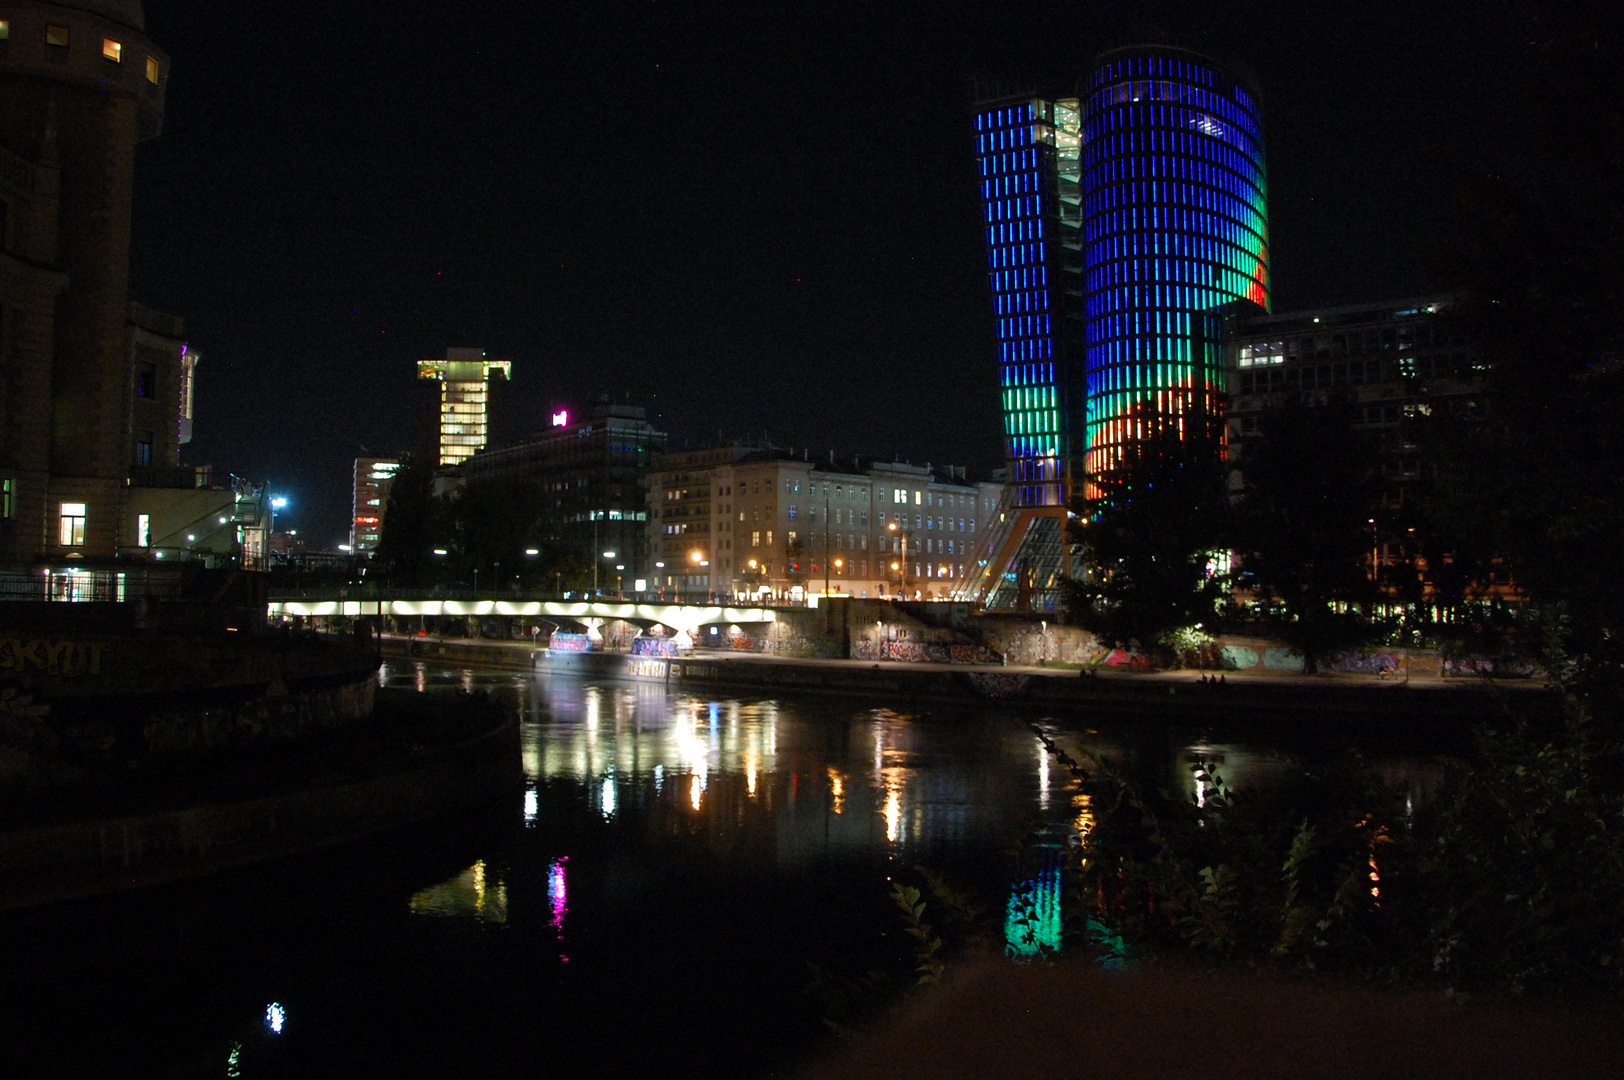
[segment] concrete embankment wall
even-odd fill
[[[593,652],[548,655],[544,652],[535,657],[535,669],[550,674],[656,683],[691,692],[726,691],[762,694],[827,694],[901,703],[999,704],[1022,710],[1084,716],[1093,714],[1178,716],[1184,713],[1205,721],[1398,722],[1413,718],[1467,722],[1499,716],[1505,707],[1496,690],[1466,679],[1452,686],[1408,687],[1401,682],[1344,682],[1314,679],[1238,679],[1222,686],[1138,675],[1087,676],[1074,671],[1014,671],[1004,669],[768,659],[712,654],[673,659]],[[495,643],[419,641],[420,657],[436,662],[525,670],[531,666],[530,649]],[[1517,708],[1546,709],[1553,699],[1536,691],[1514,691]],[[404,641],[385,641],[385,652],[404,659]]]
[[[202,877],[229,868],[323,848],[477,807],[518,789],[522,782],[517,721],[511,719],[460,742],[432,750],[391,770],[365,779],[328,782],[240,801],[218,802],[157,812],[0,830],[0,910],[45,904],[171,881]]]

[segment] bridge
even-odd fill
[[[695,634],[699,627],[715,623],[732,624],[776,622],[777,612],[771,607],[734,607],[715,605],[644,603],[605,600],[577,601],[481,599],[392,599],[380,597],[361,599],[278,599],[268,603],[268,615],[273,619],[283,616],[503,616],[524,617],[555,623],[572,622],[591,627],[615,620],[663,625],[677,631]]]

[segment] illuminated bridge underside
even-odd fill
[[[1120,469],[1128,449],[1169,425],[1185,436],[1214,434],[1221,407],[1221,362],[1215,309],[1242,299],[1269,308],[1265,165],[1261,122],[1255,101],[1234,79],[1194,53],[1152,52],[1112,57],[1094,72],[1084,106],[1082,163],[1084,311],[1087,340],[1086,472],[1092,477]],[[1099,497],[1102,490],[1090,484],[1088,496]]]
[[[517,616],[578,622],[624,620],[655,623],[691,632],[704,625],[716,623],[759,623],[776,621],[776,612],[770,608],[740,608],[715,606],[640,604],[607,602],[532,601],[474,600],[294,600],[270,602],[268,616],[347,616],[390,615]]]

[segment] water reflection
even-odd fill
[[[43,1041],[64,1016],[94,1019],[92,1037],[59,1039],[41,1059],[43,1076],[192,1075],[201,1061],[216,1075],[328,1076],[363,1061],[377,1075],[452,1075],[477,1060],[485,1071],[522,1076],[535,1071],[539,1046],[557,1075],[785,1075],[818,1021],[801,1013],[808,962],[857,974],[896,963],[897,921],[885,884],[929,865],[1005,916],[1005,942],[1012,955],[1044,954],[1059,946],[1058,859],[1095,821],[1089,789],[1025,724],[1031,719],[1073,759],[1104,761],[1142,785],[1210,799],[1190,764],[1210,761],[1236,790],[1273,784],[1283,763],[1260,746],[1146,721],[1081,732],[985,707],[885,708],[851,700],[672,693],[660,684],[618,685],[392,660],[379,674],[385,686],[431,693],[494,692],[521,712],[523,788],[489,815],[424,827],[195,886],[179,885],[11,921],[0,943],[24,1000],[0,1013],[0,1046]],[[1425,805],[1439,773],[1422,758],[1387,758],[1374,767],[1417,808]],[[1359,885],[1384,898],[1382,837],[1361,854]],[[1004,852],[1038,814],[1036,862],[1016,872]]]
[[[1207,804],[1217,779],[1234,791],[1277,783],[1290,763],[1260,747],[1207,739],[1171,739],[1163,729],[1107,735],[1040,722],[1041,738],[1023,721],[974,709],[909,712],[842,701],[706,696],[654,684],[608,684],[577,679],[438,668],[413,661],[385,666],[386,684],[496,692],[516,705],[522,715],[523,823],[544,836],[558,827],[560,806],[586,805],[600,825],[656,837],[688,837],[746,864],[790,867],[843,852],[906,865],[956,850],[981,850],[992,861],[1034,813],[1045,823],[1042,842],[1056,852],[1086,836],[1095,821],[1086,776],[1100,760],[1156,786],[1169,782],[1199,806]],[[1010,952],[1024,955],[1058,946],[1058,880],[1052,867],[1011,885],[1008,938]],[[414,898],[412,910],[474,910],[473,869]],[[566,908],[563,855],[553,852],[546,885],[559,933]],[[1390,767],[1392,779],[1422,797],[1427,771],[1407,761]],[[1081,765],[1067,767],[1045,748],[1046,737]],[[482,911],[506,910],[487,899]]]
[[[506,923],[508,914],[507,886],[500,876],[489,870],[485,861],[481,860],[448,880],[415,893],[407,903],[413,914],[431,916],[457,916],[495,923]]]

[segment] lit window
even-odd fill
[[[9,39],[10,33],[10,27],[9,20],[0,20],[0,40]]]
[[[0,518],[11,519],[14,515],[15,482],[14,478],[2,478],[0,482]]]
[[[82,546],[85,542],[85,528],[87,512],[85,503],[60,503],[59,542],[61,546]]]
[[[150,515],[140,513],[137,517],[136,544],[141,547],[151,547],[150,526]]]
[[[102,45],[102,54],[105,59],[118,63],[122,61],[122,44],[112,39],[104,38]]]
[[[64,26],[48,25],[46,29],[46,41],[48,45],[65,48],[69,47],[69,28]]]

